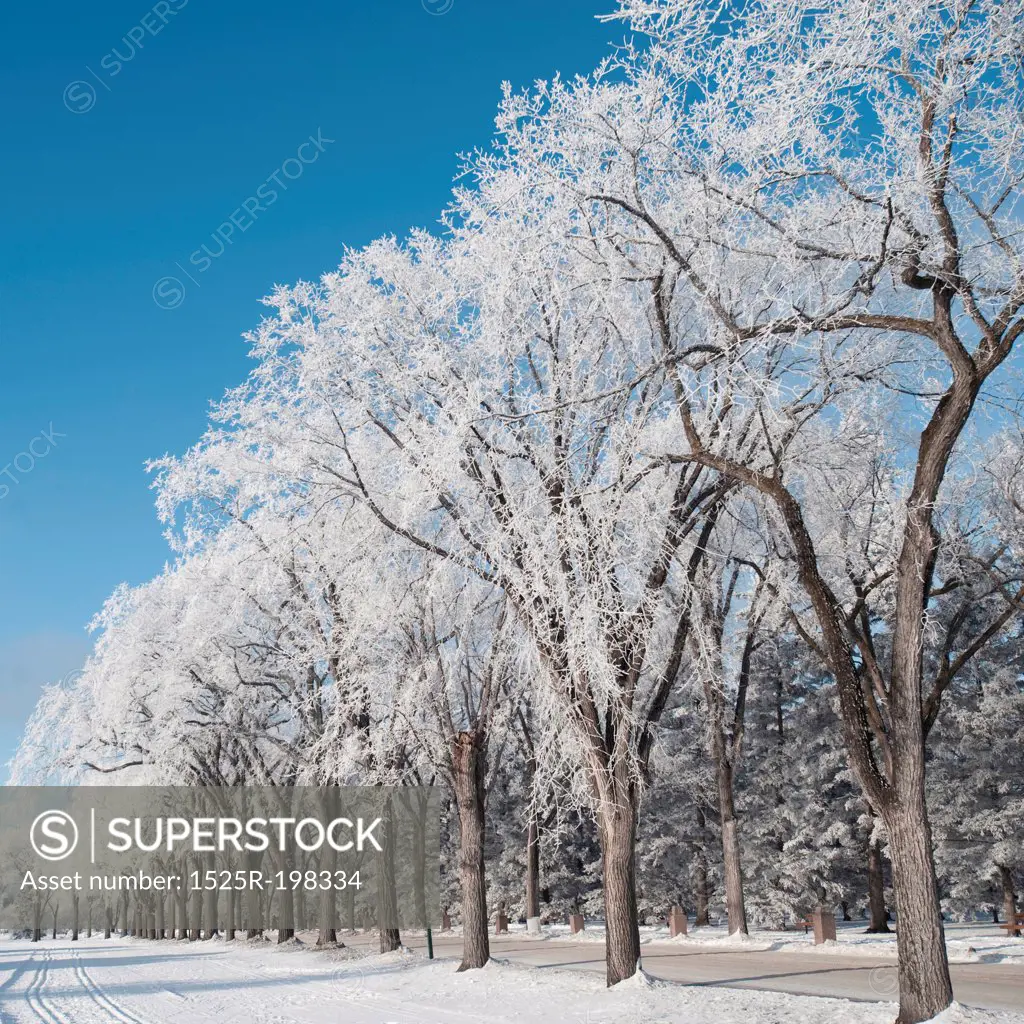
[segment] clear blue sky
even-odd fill
[[[249,366],[241,333],[259,321],[259,300],[275,283],[316,276],[337,264],[343,244],[363,244],[379,234],[435,225],[458,165],[456,154],[489,140],[502,78],[524,87],[537,78],[588,71],[625,30],[593,19],[615,8],[614,0],[306,0],[283,4],[250,0],[66,3],[7,4],[0,18],[0,93],[4,97],[0,277],[0,763],[7,760],[43,681],[59,679],[78,666],[90,646],[84,627],[118,582],[140,583],[159,571],[169,554],[154,512],[144,460],[189,447],[204,429],[208,402],[242,380]],[[266,185],[260,209],[240,209],[275,172],[288,190]],[[311,163],[296,162],[297,150],[319,130],[334,143],[301,152]],[[239,224],[227,245],[213,235],[234,213]]]

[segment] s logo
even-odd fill
[[[34,821],[30,830],[31,845],[38,856],[49,861],[59,861],[69,856],[77,846],[79,835],[76,823],[66,812],[53,810],[41,813]]]

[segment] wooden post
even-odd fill
[[[495,929],[495,934],[502,934],[508,932],[508,918],[503,911],[499,911],[496,918]]]
[[[572,914],[569,916],[570,934],[576,934],[584,931],[585,927],[584,918],[582,914]]]
[[[829,941],[836,941],[837,935],[835,918],[833,913],[820,907],[811,914],[814,933],[814,940],[816,945]]]
[[[668,924],[671,938],[687,934],[688,923],[685,911],[677,905],[671,908],[668,919]]]

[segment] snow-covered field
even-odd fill
[[[492,963],[485,970],[456,974],[453,959],[428,960],[408,951],[380,956],[347,949],[320,951],[297,943],[290,946],[213,942],[194,943],[91,939],[75,943],[59,940],[32,944],[22,941],[0,940],[0,1022],[59,1024],[214,1024],[338,1024],[458,1024],[520,1022],[554,1024],[890,1024],[896,1014],[894,1004],[857,1002],[710,987],[689,987],[637,978],[607,991],[599,974]],[[943,1024],[1024,1024],[1024,1016],[956,1008],[941,1017]]]

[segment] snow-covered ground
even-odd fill
[[[896,957],[896,932],[885,935],[865,935],[863,921],[837,927],[837,940],[815,945],[812,933],[753,930],[747,938],[729,937],[724,927],[699,929],[673,940],[669,940],[667,928],[646,930],[651,933],[647,941],[671,941],[678,944],[734,945],[775,951],[825,955],[860,955],[874,957]],[[979,923],[946,925],[947,948],[951,963],[973,962],[1024,964],[1024,940],[1011,938],[997,927]]]
[[[788,931],[752,930],[748,936],[730,935],[724,925],[691,929],[687,935],[671,939],[667,926],[644,926],[640,928],[641,945],[666,942],[683,947],[760,951],[789,952],[803,954],[896,958],[896,931],[884,935],[867,935],[863,921],[837,925],[837,940],[815,945],[813,935],[802,930]],[[976,922],[968,924],[946,923],[947,950],[952,963],[999,963],[1024,965],[1024,938],[1010,938],[1005,930],[986,923]],[[524,940],[593,943],[604,943],[604,926],[599,922],[588,921],[584,931],[573,935],[566,924],[544,925],[540,935],[529,935],[524,925],[510,924],[508,933]],[[449,934],[461,934],[456,927]]]
[[[62,1024],[243,1024],[475,1024],[542,1024],[875,1024],[890,1024],[896,1014],[894,1005],[655,982],[640,976],[609,991],[598,974],[493,963],[483,970],[456,974],[453,959],[425,960],[419,953],[401,952],[379,957],[349,948],[322,952],[308,946],[211,942],[194,943],[91,939],[75,943],[60,940],[31,944],[24,941],[0,940],[0,1023]],[[942,1024],[1024,1024],[1024,1016],[955,1008],[942,1016]]]

